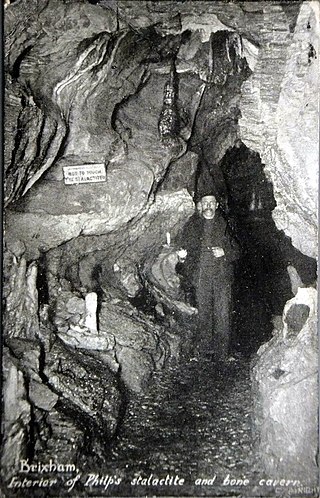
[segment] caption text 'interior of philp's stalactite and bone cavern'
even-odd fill
[[[273,496],[285,493],[309,496],[317,485],[317,400],[316,265],[317,227],[319,2],[315,1],[250,1],[8,0],[4,4],[5,46],[4,152],[5,174],[4,301],[2,447],[2,476],[4,496]]]

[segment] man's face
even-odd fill
[[[200,212],[204,218],[209,220],[214,218],[216,209],[217,207],[217,202],[215,197],[210,195],[209,196],[205,196],[201,198],[199,209]]]

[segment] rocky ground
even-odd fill
[[[260,479],[257,457],[254,453],[252,427],[252,404],[248,361],[239,357],[231,359],[225,368],[218,370],[209,360],[188,357],[180,359],[180,364],[172,364],[168,370],[158,373],[150,389],[145,395],[136,397],[130,402],[119,442],[114,448],[110,467],[123,477],[123,484],[127,483],[127,487],[119,489],[119,493],[142,495],[151,493],[159,495],[218,496],[234,491],[241,492],[241,487],[233,487],[222,482],[233,478],[242,479],[249,478],[250,484],[243,487],[245,494],[252,491],[251,483],[256,483]],[[169,486],[165,488],[143,485],[143,479],[149,478],[151,474],[152,478],[164,478],[168,475],[177,476],[185,480],[184,486]],[[141,484],[131,485],[129,481],[140,477]],[[200,479],[207,479],[209,484],[199,485]]]

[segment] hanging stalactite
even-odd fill
[[[163,106],[160,114],[158,126],[161,140],[164,145],[171,144],[178,137],[180,128],[180,122],[178,108],[178,78],[174,59],[172,59],[169,79],[166,83],[164,89]]]

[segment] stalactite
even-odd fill
[[[162,142],[164,143],[173,139],[177,138],[179,134],[180,124],[177,102],[178,98],[178,79],[174,59],[171,63],[170,75],[169,79],[165,85],[164,91],[163,106],[160,115],[158,127],[159,127],[159,132]]]

